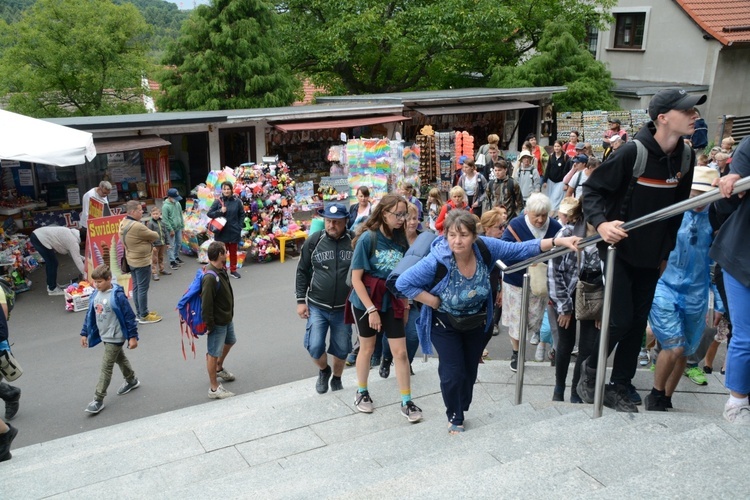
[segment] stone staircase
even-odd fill
[[[727,424],[720,416],[726,396],[719,375],[711,375],[709,386],[697,387],[685,379],[674,398],[675,412],[624,414],[607,409],[601,419],[591,419],[592,406],[551,402],[553,370],[546,364],[527,363],[523,405],[512,406],[515,377],[504,361],[490,361],[481,366],[473,403],[466,420],[467,433],[449,436],[436,370],[437,360],[414,363],[413,394],[426,419],[411,425],[401,416],[395,376],[383,381],[373,369],[369,386],[377,408],[372,415],[359,414],[353,406],[355,381],[353,369],[344,373],[344,391],[319,396],[314,391],[314,378],[14,450],[14,459],[0,465],[3,498],[147,498],[339,498],[535,498],[744,497],[750,429]],[[642,370],[634,382],[643,395],[651,382],[651,372]],[[118,411],[113,403],[107,411]]]

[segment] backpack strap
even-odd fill
[[[640,140],[636,139],[632,140],[636,147],[636,159],[633,166],[633,173],[621,206],[620,219],[624,220],[627,210],[629,206],[633,191],[639,177],[644,173],[646,165],[648,153],[646,148]]]
[[[691,161],[693,153],[692,148],[683,145],[682,158],[681,169],[681,173],[682,177],[686,176],[692,167],[694,163]]]
[[[485,243],[481,238],[477,238],[476,242],[483,262],[490,272],[491,274],[494,269],[494,264],[492,260],[491,252]],[[436,269],[435,276],[432,283],[431,290],[447,275],[447,269],[445,265],[438,261]]]

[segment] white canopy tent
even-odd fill
[[[38,163],[59,166],[65,166],[78,165],[94,159],[96,152],[92,134],[41,120],[6,111],[0,109],[0,160],[11,160]]]

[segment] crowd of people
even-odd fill
[[[604,158],[600,161],[574,131],[567,142],[555,141],[550,155],[529,135],[515,167],[500,155],[497,135],[491,135],[483,150],[484,166],[467,157],[446,202],[437,190],[430,191],[423,206],[412,184],[372,204],[367,186],[358,187],[356,204],[327,203],[319,212],[325,229],[310,235],[301,248],[295,283],[297,315],[306,322],[304,345],[318,370],[316,392],[343,391],[342,375],[346,364],[356,365],[355,408],[362,413],[374,413],[376,405],[367,382],[372,366],[386,379],[394,366],[401,401],[400,412],[411,424],[424,418],[411,396],[411,364],[420,345],[424,354],[439,353],[438,375],[450,434],[464,433],[478,368],[490,338],[506,326],[512,348],[510,370],[517,371],[521,319],[522,275],[528,271],[532,284],[526,322],[529,342],[537,347],[536,361],[552,360],[555,370],[552,400],[593,404],[601,325],[601,308],[584,301],[602,289],[608,246],[616,246],[607,353],[614,353],[612,371],[604,393],[604,405],[622,412],[637,412],[641,403],[651,412],[673,409],[672,397],[682,376],[704,385],[721,340],[730,340],[723,369],[730,394],[723,415],[728,422],[750,425],[750,266],[744,252],[745,235],[750,233],[750,207],[744,197],[731,194],[737,180],[750,174],[750,137],[736,146],[730,137],[704,156],[690,147],[699,115],[696,109],[707,97],[676,90],[658,91],[649,104],[650,121],[630,141],[616,118],[603,136]],[[125,395],[141,385],[122,348],[136,349],[139,325],[162,320],[148,308],[148,285],[181,264],[178,249],[183,224],[179,192],[171,188],[162,209],[154,208],[146,225],[140,201],[128,201],[119,232],[133,279],[133,307],[105,264],[96,268],[90,276],[95,288],[81,333],[82,347],[104,346],[100,377],[86,413],[101,412],[116,363],[125,379],[116,394]],[[206,326],[209,399],[223,399],[234,395],[219,382],[236,378],[223,365],[236,340],[233,323],[234,296],[229,277],[238,278],[236,258],[241,212],[230,183],[223,184],[222,195],[209,210],[210,218],[221,218],[224,226],[208,249],[208,262],[201,280],[202,313]],[[57,296],[55,253],[70,254],[83,274],[79,231],[50,227],[34,230],[32,243],[47,261],[47,292]],[[628,232],[621,225],[717,187],[723,200]],[[562,245],[572,251],[514,274],[501,274],[494,262],[518,263]],[[643,399],[632,383],[638,365],[647,365],[653,357],[653,387]],[[0,381],[0,396],[5,402],[5,421],[12,419],[19,409],[20,389]],[[8,460],[17,429],[4,422],[0,426],[0,461]],[[10,351],[6,315],[0,315],[0,351]],[[580,239],[598,233],[603,241],[598,247],[577,248]],[[107,182],[86,194],[106,203]],[[571,383],[567,384],[571,358],[576,355]],[[653,353],[645,351],[652,335],[655,345]],[[714,333],[723,324],[727,335]],[[548,323],[550,336],[541,332]]]
[[[601,325],[601,299],[597,308],[583,302],[603,291],[608,245],[616,245],[613,292],[608,353],[613,354],[613,370],[604,392],[604,404],[618,411],[635,412],[642,403],[649,412],[672,409],[671,397],[682,376],[696,382],[703,357],[709,374],[719,341],[713,338],[717,324],[730,325],[726,370],[731,394],[724,415],[730,422],[749,423],[747,369],[750,348],[737,331],[745,328],[732,306],[748,300],[742,252],[720,252],[719,247],[741,243],[720,223],[737,221],[741,212],[728,216],[741,203],[737,199],[704,207],[626,233],[621,225],[719,186],[727,197],[740,174],[732,174],[750,168],[750,143],[746,139],[735,151],[731,139],[709,159],[717,164],[711,167],[692,147],[699,115],[696,109],[706,98],[671,89],[656,94],[649,105],[650,121],[631,139],[615,118],[602,138],[604,157],[599,159],[575,131],[568,142],[556,141],[550,154],[541,151],[534,136],[528,137],[516,165],[502,158],[494,134],[480,150],[484,166],[466,157],[445,202],[437,191],[428,193],[421,228],[435,240],[417,252],[421,234],[412,242],[405,233],[414,195],[411,185],[400,196],[388,195],[374,209],[363,187],[358,192],[358,201],[347,213],[349,236],[345,230],[328,232],[324,239],[352,238],[354,250],[349,284],[342,270],[334,288],[325,280],[325,289],[349,295],[349,301],[326,304],[351,319],[358,345],[347,358],[341,349],[328,348],[334,359],[334,374],[346,364],[356,364],[358,385],[354,406],[368,414],[375,408],[367,384],[369,368],[380,365],[380,374],[386,378],[394,364],[402,397],[402,413],[412,422],[422,415],[411,399],[409,380],[409,318],[419,314],[415,329],[424,354],[438,350],[440,382],[451,434],[463,432],[477,367],[490,337],[506,326],[513,349],[510,368],[517,370],[522,272],[500,276],[491,263],[499,258],[511,264],[562,244],[574,250],[579,239],[599,233],[603,241],[598,247],[588,247],[528,268],[532,283],[527,331],[538,361],[551,359],[556,371],[552,400],[593,404]],[[331,275],[331,267],[318,256],[313,237],[303,247],[297,283],[298,305],[316,293],[314,279],[300,280],[300,276]],[[331,369],[325,361],[325,333],[311,353],[319,369],[318,392],[326,392]],[[637,367],[648,365],[653,357],[654,387],[643,398],[632,383]],[[414,252],[420,257],[398,272],[399,261]],[[727,283],[728,265],[741,279],[717,287],[714,282]],[[388,356],[382,355],[380,336],[391,349]],[[567,379],[572,356],[576,356],[571,383]],[[543,324],[549,324],[550,336],[545,337]],[[653,336],[653,353],[646,349]]]

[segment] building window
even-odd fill
[[[620,13],[615,15],[616,19],[615,41],[614,48],[637,49],[642,49],[645,27],[646,13]]]
[[[596,58],[597,53],[597,49],[598,41],[599,30],[597,26],[593,25],[588,27],[587,32],[586,41],[585,39],[586,46],[590,53]]]

